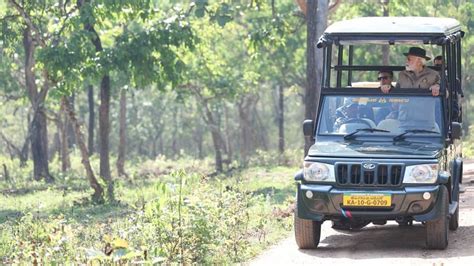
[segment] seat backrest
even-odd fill
[[[340,126],[338,130],[338,133],[350,133],[355,131],[355,130],[363,128],[367,128],[367,125],[363,123],[345,123]]]
[[[368,123],[368,125],[369,123],[371,128],[375,128],[376,126],[376,125],[371,119],[367,118],[361,118]]]
[[[397,133],[401,132],[400,126],[400,122],[398,120],[394,119],[385,119],[381,121],[380,121],[378,125],[377,126],[378,129],[387,130],[393,133]]]

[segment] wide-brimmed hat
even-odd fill
[[[402,53],[406,56],[411,55],[423,58],[427,60],[430,60],[431,58],[426,56],[426,50],[418,47],[411,47],[407,53]]]

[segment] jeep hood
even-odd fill
[[[372,158],[437,158],[441,153],[443,146],[441,143],[411,142],[403,142],[397,143],[391,142],[353,141],[318,141],[312,146],[308,152],[308,156],[313,157],[349,157]]]

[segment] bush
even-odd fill
[[[248,188],[267,190],[267,187],[278,185],[282,192],[287,190],[285,184],[291,185],[292,181],[277,184],[265,181],[265,188],[256,188],[250,184],[250,178],[228,178],[223,181],[211,179],[196,173],[188,174],[182,169],[165,176],[136,185],[132,185],[125,180],[117,180],[118,204],[96,206],[87,201],[76,200],[65,205],[39,207],[36,209],[28,207],[18,218],[9,218],[0,225],[0,264],[90,264],[95,261],[101,264],[165,263],[170,264],[227,264],[245,261],[252,257],[263,247],[291,230],[291,220],[287,214],[281,215],[281,208],[285,208],[289,203],[275,204],[274,193],[263,193]],[[58,204],[58,190],[47,190],[28,195],[29,200],[38,200],[39,195],[44,205]],[[263,178],[270,178],[273,173],[265,172]],[[70,195],[68,191],[63,197],[63,202]],[[293,193],[284,193],[291,198]]]
[[[20,162],[19,159],[15,159],[11,160],[12,159],[0,155],[0,188],[12,188],[18,186],[22,186],[26,185],[29,181],[33,179],[32,174],[33,169],[32,162],[28,161],[25,166],[20,166]]]
[[[251,157],[249,161],[249,166],[264,166],[268,167],[279,166],[291,166],[302,165],[302,161],[304,157],[302,150],[298,149],[299,150],[287,150],[282,154],[276,151],[269,151],[257,150],[254,156]]]

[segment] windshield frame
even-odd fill
[[[327,137],[336,138],[344,140],[344,136],[352,132],[340,133],[332,132],[321,132],[323,123],[326,115],[324,108],[329,97],[337,96],[344,97],[361,97],[365,98],[378,97],[376,98],[385,97],[391,98],[400,97],[410,97],[435,98],[434,100],[439,103],[440,108],[438,112],[435,116],[440,116],[437,124],[439,128],[439,134],[428,133],[408,134],[405,139],[418,138],[443,138],[446,134],[444,104],[443,98],[440,96],[435,97],[431,95],[430,91],[425,89],[401,89],[396,92],[388,94],[384,94],[378,89],[356,88],[342,88],[338,90],[331,89],[329,90],[323,90],[321,95],[320,104],[320,108],[318,108],[317,121],[314,132],[313,137],[315,139],[319,137]],[[357,133],[357,137],[348,139],[349,140],[353,140],[366,137],[387,139],[388,140],[393,140],[394,135],[395,136],[405,131],[387,133],[383,132],[366,132],[362,131]]]

